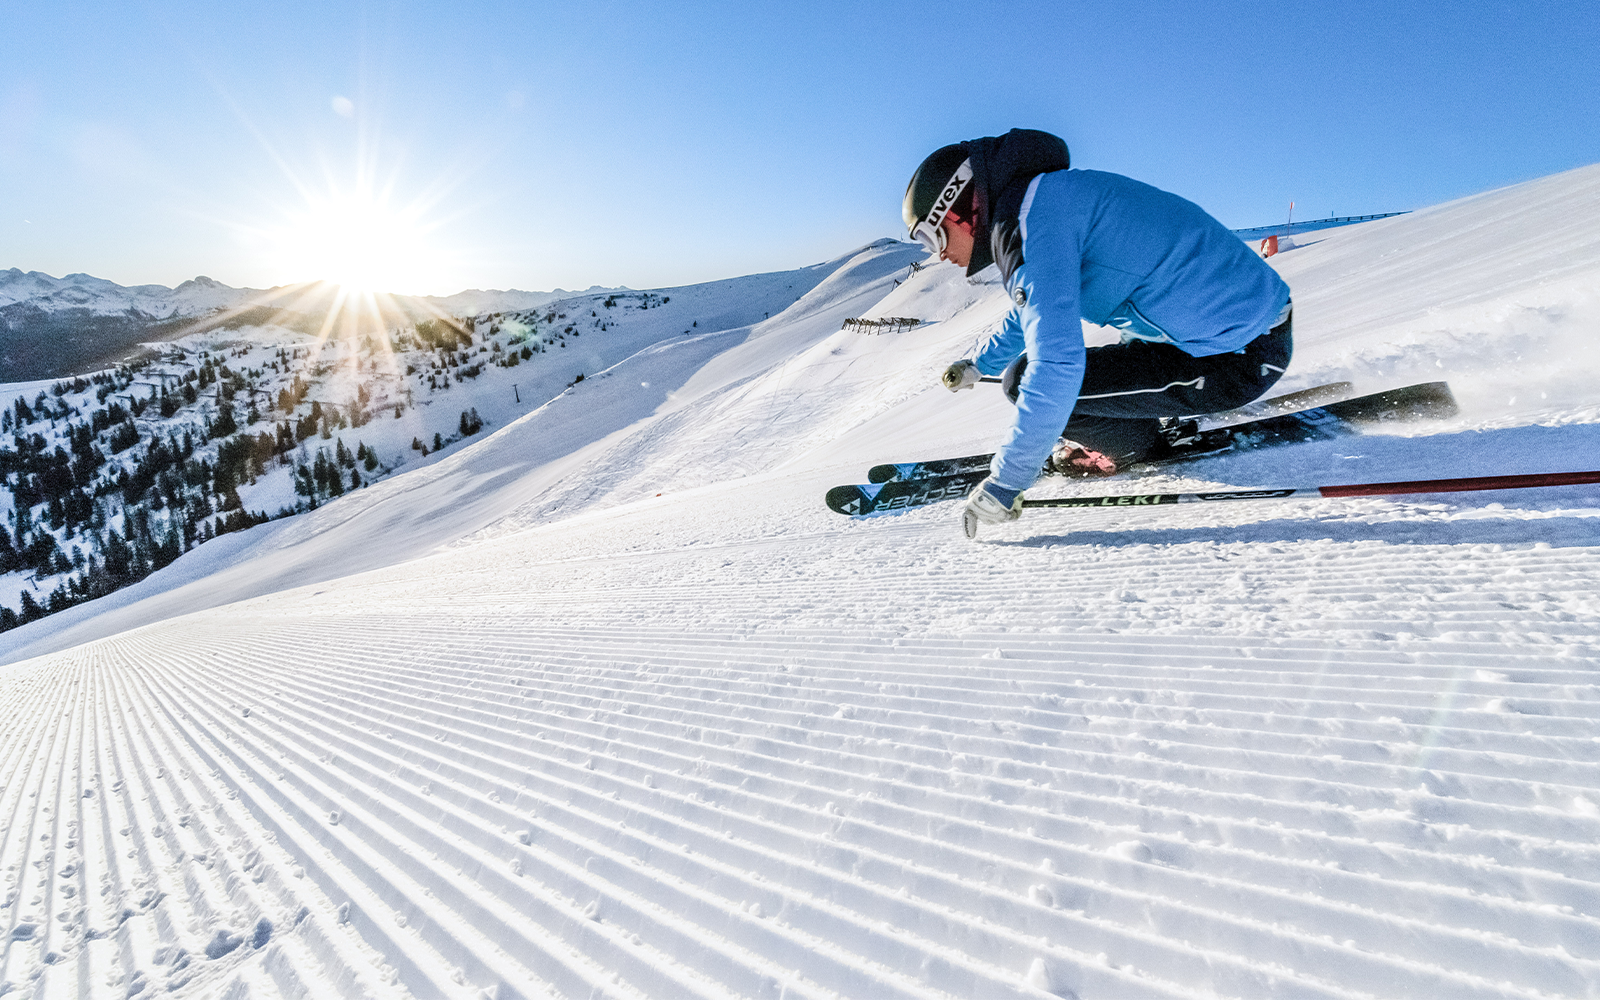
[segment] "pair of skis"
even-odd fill
[[[1325,439],[1358,432],[1363,425],[1452,416],[1458,409],[1446,383],[1435,381],[1348,399],[1350,383],[1336,383],[1253,403],[1238,410],[1205,416],[1207,429],[1187,428],[1140,464],[1155,467],[1226,452]],[[869,470],[869,483],[834,487],[825,495],[828,506],[838,513],[859,517],[889,514],[946,500],[963,498],[988,475],[992,455],[976,455],[952,459],[880,465]],[[1518,488],[1600,482],[1600,474],[1587,472],[1321,487],[1167,494],[1146,494],[1025,500],[1024,507],[1139,507],[1198,502],[1262,499],[1291,499]],[[969,537],[977,537],[977,521],[968,511],[963,522]]]
[[[1260,401],[1234,411],[1205,416],[1208,429],[1201,430],[1197,421],[1189,421],[1172,442],[1164,442],[1140,464],[1147,469],[1227,452],[1327,439],[1353,433],[1366,424],[1397,422],[1454,415],[1457,406],[1447,384],[1434,381],[1347,399],[1350,383],[1336,383]],[[827,492],[825,502],[836,512],[852,516],[882,515],[963,496],[988,475],[992,454],[929,461],[878,465],[869,470],[867,484],[836,486]]]

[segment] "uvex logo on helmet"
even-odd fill
[[[973,172],[970,160],[965,160],[951,177],[936,199],[925,220],[931,225],[937,226],[947,214],[973,177]]]
[[[911,225],[911,236],[934,254],[942,254],[945,249],[945,235],[941,227],[942,222],[974,176],[970,160],[964,160],[943,187],[925,216]]]
[[[934,205],[930,212],[930,217],[943,217],[949,210],[964,189],[967,181],[970,177],[970,169],[967,177],[953,176],[935,201]]]

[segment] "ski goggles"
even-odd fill
[[[969,159],[962,162],[940,193],[927,215],[914,226],[910,235],[935,255],[942,255],[947,248],[947,238],[942,226],[943,220],[973,178],[973,171]]]

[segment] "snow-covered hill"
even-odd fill
[[[311,335],[274,325],[190,334],[144,365],[51,384],[0,385],[0,432],[11,432],[11,446],[0,446],[0,512],[6,515],[0,555],[0,630],[28,621],[47,607],[59,631],[61,609],[133,584],[193,547],[273,517],[283,517],[441,459],[485,428],[503,427],[583,380],[612,379],[617,363],[671,349],[674,362],[641,386],[594,414],[588,386],[582,411],[565,411],[571,426],[556,437],[516,438],[532,459],[517,458],[518,470],[537,465],[585,440],[646,416],[676,384],[669,377],[683,364],[682,378],[766,319],[810,297],[825,304],[837,329],[837,286],[851,288],[845,302],[861,299],[860,283],[887,282],[920,254],[909,246],[885,240],[814,266],[639,293],[582,294],[535,309],[427,321],[349,336],[324,328]],[[500,509],[479,485],[445,505],[470,518]],[[456,522],[426,505],[429,528],[453,539]],[[439,476],[408,479],[408,489],[436,479],[458,492],[467,485],[443,469]],[[506,454],[489,454],[496,478],[507,480]],[[395,550],[376,545],[370,552],[390,558]],[[314,565],[339,567],[320,554]]]
[[[912,274],[892,247],[852,258],[767,320],[655,342],[444,458],[298,516],[208,542],[132,588],[0,636],[14,663],[0,672],[2,981],[26,996],[1106,997],[1600,997],[1600,491],[1593,487],[1229,507],[1038,511],[969,543],[943,507],[858,523],[823,509],[820,494],[880,461],[985,450],[1004,432],[1007,405],[985,387],[951,397],[935,376],[1005,313],[1004,294],[939,265]],[[1599,167],[1327,235],[1273,259],[1295,289],[1297,355],[1284,389],[1345,377],[1366,389],[1447,377],[1465,405],[1445,421],[1086,484],[1047,482],[1037,493],[1371,481],[1596,468],[1600,441],[1592,331],[1600,273]],[[846,316],[909,316],[931,321],[899,335],[841,332]]]
[[[828,289],[908,271],[917,250],[885,240],[829,261],[797,269],[639,293],[610,292],[569,297],[533,310],[488,313],[460,320],[445,317],[349,335],[342,320],[308,334],[274,325],[193,333],[174,342],[159,359],[55,383],[0,386],[0,432],[12,436],[0,450],[0,514],[0,630],[125,587],[216,536],[317,507],[320,503],[442,459],[484,429],[501,428],[585,379],[610,379],[612,366],[652,347],[683,346],[672,355],[692,368],[808,294],[839,309]],[[598,414],[586,414],[570,436],[519,440],[539,465],[601,429],[624,426],[653,410],[672,386],[663,373]],[[482,490],[449,505],[465,511],[485,510]],[[426,520],[449,538],[453,519],[430,510]]]

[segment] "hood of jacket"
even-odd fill
[[[966,272],[970,278],[997,259],[992,242],[996,234],[996,223],[1017,212],[1028,183],[1038,174],[1070,168],[1070,155],[1065,141],[1051,133],[1028,129],[1014,129],[1000,136],[979,138],[963,143],[973,168],[974,200],[977,222],[972,257]]]

